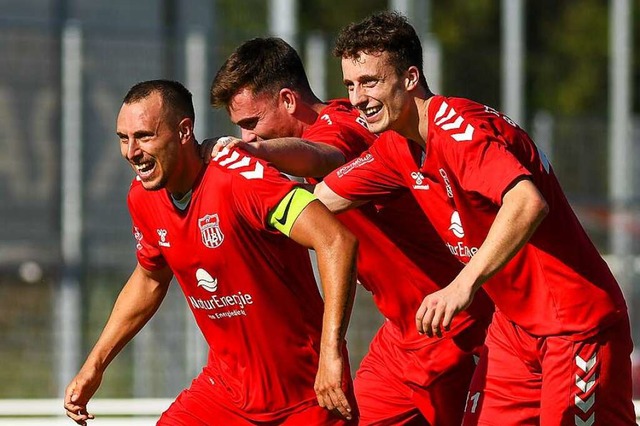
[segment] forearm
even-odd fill
[[[321,282],[324,298],[324,306],[323,327],[321,345],[321,351],[330,351],[334,353],[340,353],[341,346],[345,338],[355,294],[356,280],[356,269],[357,241],[352,234],[339,234],[327,245],[316,251]]]
[[[485,240],[476,253],[462,271],[457,279],[471,284],[474,292],[485,282],[506,265],[527,242],[531,237],[548,212],[548,207],[545,200],[529,180],[520,182],[504,196],[503,204],[499,210]]]
[[[322,143],[315,143],[298,138],[288,137],[248,143],[247,150],[252,154],[271,163],[282,172],[295,176],[308,177],[322,177],[346,162],[343,154],[335,147]]]
[[[348,230],[319,202],[315,200],[306,205],[293,224],[288,236],[298,243],[316,252],[317,260],[324,300],[323,328],[321,342],[321,350],[336,349],[340,347],[345,336],[349,320],[355,292],[355,274],[358,239]]]
[[[114,358],[122,349],[140,330],[149,320],[157,310],[166,294],[171,276],[169,272],[167,283],[161,283],[148,279],[142,269],[138,266],[121,291],[115,303],[110,316],[99,338],[84,364],[83,368],[90,368],[103,372]]]

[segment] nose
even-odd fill
[[[367,103],[367,99],[363,89],[357,85],[354,85],[352,89],[349,92],[349,99],[352,105],[356,107],[365,107]]]
[[[258,139],[256,134],[252,131],[244,129],[241,129],[241,137],[244,142],[250,142],[255,141]]]
[[[142,155],[142,150],[141,152],[140,146],[138,142],[135,138],[131,138],[128,142],[127,147],[127,152],[126,152],[128,160],[133,160],[138,157]]]

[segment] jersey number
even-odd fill
[[[464,411],[466,412],[475,413],[477,409],[479,400],[481,393],[479,392],[474,393],[472,396],[470,392],[469,392],[467,396],[467,400],[466,402]],[[472,403],[470,407],[469,406],[469,402],[471,402]]]

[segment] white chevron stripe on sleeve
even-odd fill
[[[474,127],[469,124],[468,123],[464,133],[460,133],[454,134],[453,133],[452,138],[459,142],[472,140],[474,131]]]
[[[249,165],[251,160],[250,157],[246,156],[244,156],[241,160],[234,163],[228,166],[228,169],[235,169]]]
[[[256,166],[254,170],[252,171],[248,171],[239,173],[247,179],[259,179],[263,178],[264,174],[264,168],[260,162],[256,162]]]
[[[219,162],[220,165],[222,166],[226,166],[231,163],[235,162],[240,156],[239,152],[235,151],[231,153],[231,154],[229,157]]]
[[[457,114],[456,113],[456,112],[452,107],[448,114],[444,117],[441,118],[434,123],[439,126],[440,126],[448,121]]]
[[[448,104],[445,102],[443,102],[440,107],[434,118],[434,121],[437,121],[445,112],[448,107]]]
[[[450,123],[444,124],[441,126],[444,131],[449,130],[456,129],[460,128],[464,120],[461,116],[458,116],[455,121]]]

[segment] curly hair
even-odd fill
[[[336,57],[346,59],[350,58],[355,59],[359,57],[361,53],[368,54],[378,54],[384,52],[388,54],[390,64],[394,66],[396,72],[399,76],[411,66],[416,66],[420,72],[420,82],[428,91],[428,86],[423,71],[423,65],[422,46],[414,28],[409,23],[407,18],[396,12],[383,11],[376,13],[357,23],[352,23],[341,30],[337,37],[333,51]]]

